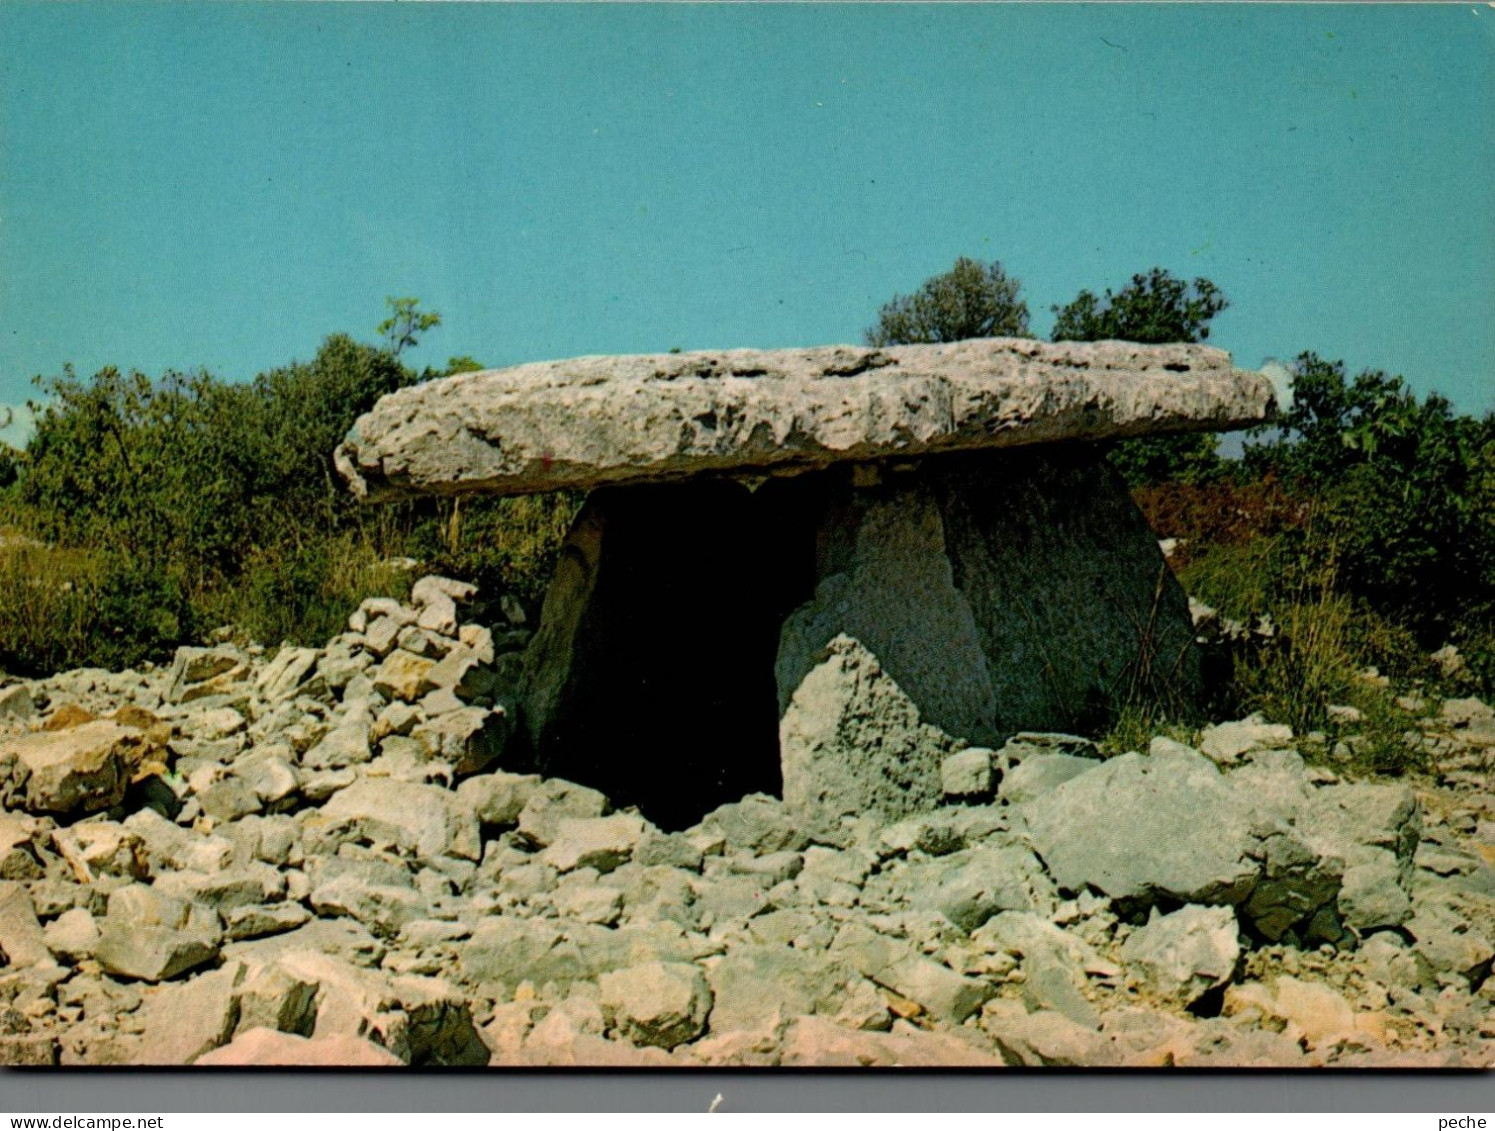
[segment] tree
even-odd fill
[[[1195,278],[1191,283],[1175,277],[1164,269],[1155,267],[1145,274],[1136,274],[1119,293],[1107,289],[1103,300],[1083,289],[1069,305],[1052,307],[1057,316],[1052,341],[1082,341],[1121,340],[1146,344],[1207,341],[1212,319],[1230,305],[1216,284],[1205,278]]]
[[[419,299],[412,297],[387,297],[386,304],[391,310],[391,316],[377,327],[377,332],[386,340],[390,352],[397,356],[405,349],[418,343],[420,335],[441,324],[439,313],[419,311]]]
[[[1148,344],[1206,341],[1213,317],[1228,307],[1228,300],[1215,284],[1204,277],[1187,282],[1156,266],[1145,274],[1134,274],[1129,284],[1116,293],[1107,289],[1103,299],[1084,289],[1067,306],[1052,308],[1057,314],[1052,341],[1120,340]],[[1185,435],[1139,437],[1118,443],[1111,452],[1111,460],[1132,487],[1169,481],[1200,482],[1217,476],[1222,468],[1216,437],[1208,432]]]
[[[1367,369],[1350,380],[1343,364],[1305,351],[1294,363],[1293,404],[1278,423],[1276,437],[1246,449],[1246,467],[1259,475],[1274,474],[1316,500],[1328,528],[1339,581],[1345,591],[1411,626],[1430,647],[1495,613],[1495,413],[1481,419],[1454,414],[1448,399],[1432,393],[1420,401],[1401,377]]]
[[[999,261],[984,265],[972,258],[960,257],[949,272],[928,279],[914,295],[898,295],[880,309],[877,323],[866,331],[867,344],[878,347],[901,344],[950,342],[973,338],[1000,337],[1030,337],[1027,303],[1020,298],[1021,281],[1008,275]]]

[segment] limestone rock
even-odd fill
[[[540,786],[541,780],[538,775],[524,775],[494,771],[465,779],[456,789],[459,802],[470,809],[483,825],[496,826],[511,826],[516,824],[529,799]]]
[[[784,620],[775,670],[781,711],[829,641],[843,632],[864,644],[919,709],[922,720],[966,741],[992,745],[1013,732],[1060,731],[1085,726],[1106,704],[1143,691],[1186,703],[1199,693],[1201,671],[1186,599],[1116,471],[1091,450],[1047,449],[946,455],[909,470],[887,470],[875,486],[858,486],[856,476],[832,471],[783,484],[779,493],[810,512],[814,591]]]
[[[538,986],[553,981],[564,987],[593,973],[580,949],[553,923],[504,915],[490,917],[481,921],[461,950],[461,968],[468,981],[504,986],[510,991],[521,982],[528,980]]]
[[[166,698],[169,703],[181,704],[233,692],[249,675],[249,665],[245,656],[233,646],[225,644],[210,648],[184,647],[178,649],[168,679]]]
[[[758,945],[734,947],[706,971],[713,999],[709,1022],[713,1034],[773,1028],[799,1015],[836,1012],[848,995],[848,986],[857,980],[859,974],[842,959],[785,946]]]
[[[603,974],[599,980],[600,999],[604,1013],[621,1033],[636,1043],[669,1049],[700,1035],[704,1030],[712,1002],[711,991],[701,970],[694,966],[680,963],[651,963]]]
[[[227,867],[233,855],[233,845],[223,837],[196,835],[173,824],[153,809],[145,808],[132,814],[121,824],[142,839],[152,869],[163,869],[214,872]]]
[[[4,955],[9,966],[19,967],[40,964],[50,965],[53,961],[31,899],[25,887],[16,881],[0,882],[0,953]]]
[[[941,765],[942,788],[945,796],[958,799],[980,799],[988,797],[994,792],[993,751],[982,747],[972,747],[946,757]]]
[[[912,906],[936,910],[964,932],[975,931],[995,915],[1007,911],[1047,911],[1055,902],[1052,882],[1043,874],[1042,866],[1032,852],[1022,845],[995,843],[960,851],[908,869],[900,881]]]
[[[701,835],[733,849],[760,855],[781,851],[800,851],[810,843],[800,822],[783,801],[758,793],[718,807],[703,817],[698,827]]]
[[[437,686],[429,677],[436,665],[435,661],[415,655],[401,648],[389,653],[373,676],[373,685],[375,690],[393,699],[414,702]]]
[[[630,859],[646,828],[643,819],[627,814],[616,814],[608,817],[561,819],[558,823],[555,837],[541,855],[542,860],[562,873],[585,867],[593,868],[602,873],[610,872]]]
[[[413,736],[426,743],[433,756],[451,764],[456,774],[464,776],[482,772],[502,757],[511,732],[510,720],[505,710],[460,706],[455,710],[442,714],[416,727],[412,732]]]
[[[1159,897],[1205,904],[1235,904],[1251,893],[1260,869],[1253,855],[1259,850],[1251,813],[1245,801],[1235,795],[1214,765],[1195,752],[1161,758],[1130,753],[1114,758],[1023,806],[1034,845],[1060,887],[1077,892],[1092,887],[1115,899],[1151,902]]]
[[[1208,908],[1190,905],[1168,915],[1155,914],[1148,924],[1129,935],[1120,953],[1135,981],[1161,998],[1185,1007],[1192,1005],[1210,991],[1224,985],[1233,976],[1241,955],[1238,924],[1233,910],[1221,907]]]
[[[44,940],[48,948],[57,959],[68,964],[75,964],[94,955],[100,934],[93,916],[85,908],[75,907],[65,912],[46,925],[44,932]]]
[[[54,845],[76,870],[89,876],[104,875],[122,876],[132,879],[148,879],[151,871],[145,842],[138,834],[121,824],[111,821],[90,820],[77,823],[66,829],[55,830],[52,837]]]
[[[44,731],[0,743],[0,768],[13,759],[12,776],[25,784],[21,803],[32,812],[70,813],[76,810],[92,812],[115,805],[122,799],[134,771],[147,752],[147,741],[140,731],[111,721],[99,720],[55,732]]]
[[[320,655],[314,648],[286,647],[279,650],[273,661],[262,669],[255,679],[255,691],[263,698],[272,703],[278,702],[294,695],[301,686],[314,672]]]
[[[1457,975],[1475,982],[1489,975],[1495,956],[1495,944],[1450,909],[1433,905],[1423,905],[1405,925],[1414,942],[1417,953],[1424,957],[1434,970]]]
[[[811,828],[833,828],[842,816],[878,813],[890,820],[933,806],[941,798],[941,765],[954,742],[937,728],[921,722],[918,708],[884,671],[876,656],[858,641],[842,634],[828,643],[823,659],[796,686],[780,724],[780,754],[782,758],[785,806]]]
[[[342,768],[369,762],[372,756],[370,744],[373,720],[368,710],[360,703],[349,708],[335,727],[325,733],[313,748],[307,752],[303,762],[307,767],[322,768]]]
[[[202,906],[172,897],[140,884],[132,884],[110,893],[95,956],[106,973],[153,982],[169,979],[212,960],[218,954],[221,934],[217,914]]]
[[[1001,799],[1012,805],[1017,805],[1048,793],[1064,783],[1101,764],[1098,760],[1059,753],[1041,753],[1024,759],[1004,774],[998,791]]]
[[[518,831],[522,839],[537,847],[544,848],[554,841],[558,833],[560,822],[567,819],[601,817],[612,809],[609,799],[599,791],[561,779],[550,778],[541,782],[537,788],[530,792],[518,816]]]
[[[37,851],[36,835],[42,835],[42,826],[37,818],[0,811],[0,880],[22,881],[40,879],[43,871]]]
[[[1053,1010],[1042,1010],[1029,1014],[1019,1005],[1010,1002],[988,1003],[982,1015],[982,1027],[993,1040],[1007,1063],[1027,1067],[1103,1067],[1115,1062],[1110,1043],[1103,1035]]]
[[[239,1018],[238,984],[244,978],[244,968],[237,963],[229,963],[220,969],[165,988],[150,998],[144,1008],[144,1030],[141,1048],[141,1063],[155,1065],[184,1065],[227,1042],[232,1037]]]
[[[1145,346],[1116,342],[1050,344],[1027,339],[987,339],[878,349],[848,347],[580,358],[449,377],[388,395],[358,421],[337,453],[337,466],[357,494],[381,498],[436,491],[535,492],[631,481],[655,481],[705,473],[804,469],[841,460],[1195,429],[1226,430],[1261,421],[1273,405],[1268,379],[1232,369],[1228,353],[1198,345]]]
[[[317,985],[295,975],[278,965],[257,968],[246,977],[237,990],[238,1013],[234,1032],[241,1034],[257,1028],[265,1028],[308,1037],[315,1026]]]
[[[349,1035],[331,1035],[312,1039],[267,1028],[256,1028],[239,1034],[228,1044],[200,1056],[193,1064],[205,1067],[294,1067],[367,1068],[400,1067],[405,1063],[381,1046],[363,1038]]]
[[[310,913],[298,903],[278,903],[270,905],[248,905],[228,909],[224,914],[226,938],[237,941],[292,931],[306,923],[310,917]]]
[[[546,595],[540,626],[525,650],[521,718],[536,770],[597,787],[621,806],[633,805],[662,828],[679,829],[715,806],[754,792],[779,792],[773,662],[779,616],[775,595],[783,572],[774,535],[757,497],[740,483],[717,480],[593,492],[572,524]],[[634,760],[615,756],[619,748],[648,749],[650,772],[641,775]]]
[[[1244,754],[1257,749],[1283,749],[1291,746],[1293,739],[1292,729],[1286,725],[1269,723],[1259,713],[1242,720],[1218,724],[1205,728],[1200,736],[1199,750],[1219,764],[1226,765],[1237,762]]]

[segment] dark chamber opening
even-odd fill
[[[543,772],[601,789],[619,806],[632,805],[665,830],[685,829],[715,807],[753,792],[781,793],[774,669],[780,628],[789,610],[809,596],[814,571],[814,506],[770,482],[756,494],[730,480],[597,490],[586,505],[599,508],[604,530],[592,594],[577,634],[577,648],[558,712],[539,740],[536,759]]]

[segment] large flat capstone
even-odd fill
[[[615,484],[661,482],[712,474],[782,474],[850,461],[1169,432],[1233,429],[1260,422],[1272,409],[1272,388],[1262,375],[1234,369],[1228,352],[1195,344],[1146,346],[1123,342],[1049,343],[1026,339],[982,339],[875,349],[848,346],[577,358],[453,376],[388,395],[357,421],[335,458],[355,494],[373,499],[436,493],[524,494]]]

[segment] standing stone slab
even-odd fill
[[[1161,694],[1186,705],[1199,692],[1200,672],[1186,598],[1120,478],[1093,447],[1053,447],[1040,452],[982,453],[929,459],[912,471],[884,471],[875,485],[857,486],[852,475],[829,471],[815,533],[817,579],[813,597],[790,615],[782,630],[776,673],[781,710],[831,638],[846,632],[867,646],[931,724],[972,742],[993,743],[1016,731],[1084,728],[1103,718],[1112,704],[1143,693]]]

